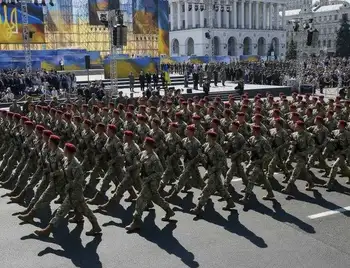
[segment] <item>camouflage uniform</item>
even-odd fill
[[[225,142],[225,148],[227,148],[228,153],[228,157],[232,158],[231,159],[231,165],[225,176],[225,185],[226,187],[230,186],[234,175],[238,177],[242,178],[244,184],[247,185],[248,181],[246,174],[242,165],[242,153],[245,147],[244,146],[246,141],[242,134],[241,134],[237,132],[232,132],[227,134],[226,133]]]
[[[51,219],[50,224],[56,227],[63,218],[68,214],[71,209],[74,209],[79,215],[87,217],[91,224],[95,232],[101,231],[96,217],[86,203],[84,199],[83,190],[85,177],[79,161],[75,158],[69,160],[65,157],[62,171],[60,176],[64,176],[67,182],[65,186],[65,191],[66,193],[65,198],[61,206],[57,210],[54,217]]]
[[[140,193],[136,201],[135,211],[133,215],[133,223],[126,228],[131,231],[140,225],[143,212],[151,200],[152,201],[159,206],[166,211],[166,216],[162,219],[166,220],[173,216],[174,214],[169,205],[160,195],[158,191],[159,182],[163,171],[163,169],[159,159],[155,152],[148,153],[147,151],[142,151],[139,156],[139,164],[141,172],[141,178],[142,188]]]
[[[207,182],[202,192],[198,203],[196,207],[191,211],[197,214],[201,212],[202,207],[206,204],[212,194],[213,195],[216,191],[227,201],[227,205],[225,208],[235,207],[230,195],[225,187],[224,187],[220,177],[223,167],[227,165],[226,160],[226,156],[222,148],[219,144],[215,142],[214,144],[206,143],[204,147],[204,165],[206,166],[207,170],[205,177],[207,177]]]
[[[82,132],[82,136],[80,141],[79,142],[78,148],[82,153],[84,157],[82,163],[82,167],[84,172],[86,173],[87,171],[91,170],[91,167],[93,167],[95,163],[94,154],[94,146],[95,142],[94,140],[96,135],[94,131],[90,128],[88,130],[84,129]]]
[[[259,178],[263,179],[264,186],[268,193],[268,195],[263,197],[263,199],[269,199],[274,197],[271,185],[268,179],[264,176],[263,167],[264,162],[266,157],[270,157],[272,151],[267,139],[260,135],[250,137],[247,143],[247,150],[251,151],[250,163],[252,167],[252,171],[248,178],[248,184],[245,189],[245,195],[242,199],[243,202],[247,201],[250,197],[252,193],[255,183]]]
[[[292,148],[290,156],[293,156],[296,162],[296,165],[293,170],[290,179],[286,181],[290,182],[282,192],[289,193],[297,178],[298,178],[302,175],[305,175],[307,182],[308,180],[307,190],[312,189],[313,185],[312,179],[307,169],[307,164],[308,156],[315,148],[315,143],[314,139],[310,133],[304,130],[300,132],[292,132]],[[289,160],[286,161],[289,162]]]
[[[337,157],[331,169],[330,174],[330,178],[327,184],[328,189],[332,189],[334,185],[336,175],[338,171],[338,168],[340,168],[341,172],[344,176],[349,177],[347,182],[349,185],[350,181],[350,171],[345,161],[349,153],[350,139],[350,133],[346,130],[338,130],[340,129],[333,131],[332,135],[334,138],[333,140],[336,144],[336,153]]]

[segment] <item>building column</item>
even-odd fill
[[[181,4],[179,0],[177,3],[177,15],[176,13],[177,17],[177,27],[179,31],[181,28],[182,23],[181,22],[181,13],[182,9],[181,8]]]
[[[279,17],[280,4],[276,4],[275,9],[275,19],[276,29],[279,29],[280,25],[279,20],[280,22]]]
[[[270,31],[272,29],[272,25],[273,11],[273,5],[271,2],[269,5],[269,27]]]
[[[249,22],[248,20],[248,25],[249,29],[252,29],[252,3],[250,0],[248,3],[248,18]]]
[[[189,25],[188,26],[189,18],[189,14],[188,14],[189,12],[188,11],[189,5],[186,1],[185,4],[185,13],[184,11],[185,15],[184,17],[185,23],[185,29],[186,29],[190,28],[188,27]]]
[[[237,26],[237,2],[238,1],[234,0],[233,4],[233,8],[232,17],[231,16],[233,23],[233,28],[235,28],[236,30]]]
[[[225,14],[226,24],[226,28],[230,28],[230,16],[232,12],[232,10],[229,11],[231,12],[227,12],[226,7],[224,12]]]
[[[266,3],[264,2],[262,3],[263,7],[263,29],[266,30],[267,26],[267,16],[266,7]]]
[[[245,5],[245,4],[244,0],[241,0],[240,4],[241,2],[241,28],[244,29],[245,27],[245,12],[244,14],[245,8],[244,9]]]
[[[260,24],[259,9],[260,4],[257,0],[255,3],[255,10],[256,8],[255,13],[255,29],[259,29]]]
[[[170,4],[170,21],[171,31],[175,30],[174,29],[174,3],[172,2],[168,3]]]
[[[206,11],[206,10],[201,11],[200,8],[198,12],[201,14],[199,14],[200,16],[200,27],[203,28],[204,28],[204,15]],[[208,8],[207,6],[206,9]]]
[[[192,28],[195,28],[196,26],[196,22],[197,22],[196,18],[196,14],[197,12],[195,10],[195,4],[192,4]]]
[[[217,22],[217,26],[218,28],[222,28],[222,23],[221,23],[222,21],[221,16],[222,18],[221,5],[219,5],[219,9],[216,13],[218,14],[216,14]]]
[[[286,8],[285,4],[282,4],[282,29],[284,30],[286,28],[285,25],[285,16]]]

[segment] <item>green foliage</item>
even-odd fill
[[[293,60],[297,59],[297,43],[292,39],[288,47],[288,49],[286,55],[286,59],[289,60]]]
[[[336,48],[336,56],[341,57],[349,57],[350,55],[350,25],[349,25],[347,17],[344,16],[342,19],[340,28],[338,32],[337,31]]]

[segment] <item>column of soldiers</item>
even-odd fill
[[[19,213],[21,221],[32,222],[38,210],[53,202],[61,204],[46,228],[34,232],[38,235],[48,236],[61,220],[73,211],[69,222],[78,224],[84,221],[83,216],[87,217],[93,228],[86,235],[100,235],[101,229],[96,218],[87,204],[100,204],[96,212],[116,207],[127,191],[126,202],[136,202],[132,223],[125,228],[130,231],[141,229],[143,212],[157,204],[165,211],[164,221],[169,221],[175,214],[169,203],[181,191],[186,192],[193,187],[199,188],[201,192],[197,206],[190,211],[198,216],[210,197],[217,192],[227,203],[223,209],[230,210],[236,207],[231,195],[234,190],[232,183],[233,176],[241,178],[244,186],[241,192],[245,195],[238,201],[247,204],[252,196],[254,186],[260,185],[268,192],[262,199],[271,201],[275,198],[272,186],[275,171],[283,171],[285,187],[282,192],[292,196],[296,178],[307,178],[306,190],[312,190],[315,186],[309,168],[318,167],[323,170],[328,180],[325,186],[331,191],[336,185],[336,175],[339,169],[348,179],[346,183],[350,184],[350,171],[348,167],[350,151],[350,135],[349,129],[350,101],[343,103],[339,98],[325,102],[323,97],[293,95],[291,100],[282,94],[277,98],[269,95],[264,99],[259,93],[252,101],[245,94],[240,101],[230,95],[228,103],[218,98],[212,100],[208,98],[176,99],[170,96],[163,96],[155,107],[142,96],[136,106],[119,104],[116,108],[113,103],[106,106],[99,102],[94,105],[69,103],[60,109],[30,104],[29,112],[26,116],[2,110],[0,114],[1,147],[0,154],[2,161],[0,168],[1,187],[12,188],[6,195],[14,202],[27,204],[27,208]],[[106,195],[112,181],[115,187],[111,198]],[[206,170],[203,177],[199,170],[200,166]],[[28,194],[35,189],[35,193],[31,199]],[[328,160],[334,161],[331,167]]]

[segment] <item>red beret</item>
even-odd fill
[[[50,112],[52,113],[56,113],[57,110],[54,108],[50,108]]]
[[[280,114],[280,110],[278,109],[274,109],[273,112],[274,113],[276,114]]]
[[[10,117],[11,117],[15,114],[13,112],[9,112],[6,114]]]
[[[15,116],[13,117],[17,119],[20,120],[22,116],[20,114],[16,113],[12,116]]]
[[[99,128],[103,128],[104,129],[106,127],[105,124],[104,124],[100,122],[100,123],[97,124],[98,129]]]
[[[31,121],[25,121],[24,124],[28,126],[33,127],[34,125],[35,124]]]
[[[180,112],[176,112],[175,116],[177,117],[181,117],[183,114]]]
[[[307,93],[306,92],[305,97],[310,97],[310,95],[311,94]]]
[[[167,116],[168,114],[169,113],[165,110],[162,110],[161,112],[162,114]]]
[[[230,108],[231,104],[230,106],[230,103],[224,103],[224,107],[226,108]]]
[[[229,115],[231,115],[232,112],[230,111],[232,110],[226,109],[224,110],[224,114]]]
[[[322,122],[323,120],[324,119],[320,116],[316,116],[315,120],[318,121]]]
[[[346,100],[345,102],[346,104],[350,104],[350,100]]]
[[[262,128],[258,125],[253,125],[252,129],[253,127],[253,130],[260,131],[261,129]]]
[[[332,111],[328,111],[328,115],[334,115],[334,112]]]
[[[67,104],[66,107],[68,108],[72,108],[72,105],[71,104]]]
[[[303,121],[299,120],[295,123],[299,126],[304,126],[305,124]]]
[[[84,124],[85,124],[89,126],[93,125],[92,124],[92,121],[88,119],[86,119],[84,120]]]
[[[125,132],[124,130],[124,135],[127,136],[131,137],[135,135],[134,134],[132,131],[128,130],[126,130]]]
[[[216,109],[212,106],[209,106],[209,110],[214,110]]]
[[[345,120],[340,120],[339,123],[339,125],[346,126],[346,124],[347,124]]]
[[[241,126],[239,125],[241,124],[237,121],[233,121],[232,124],[233,125],[237,127]]]
[[[64,112],[60,110],[56,110],[56,114],[62,115],[63,113]]]
[[[188,105],[188,102],[186,101],[181,102],[182,105]]]
[[[129,112],[127,112],[126,115],[127,118],[132,118],[133,116],[133,114]]]
[[[118,109],[114,109],[113,112],[115,114],[116,114],[120,115],[120,111]]]
[[[210,130],[206,132],[206,134],[212,137],[217,137],[217,133],[213,130]]]
[[[87,104],[83,104],[82,107],[84,108],[88,108],[88,105]]]
[[[50,140],[56,143],[57,145],[59,143],[60,139],[60,137],[56,135],[51,135],[50,138]]]
[[[194,120],[199,120],[202,118],[198,115],[193,115],[192,118]]]
[[[340,100],[341,98],[342,97],[338,96],[337,95],[336,100]]]
[[[196,127],[195,129],[195,125],[191,124],[193,125],[188,125],[186,129],[189,131],[195,131]]]
[[[240,116],[245,116],[245,113],[242,112],[238,112],[237,115]]]
[[[194,99],[189,98],[188,101],[189,102],[191,102],[192,104],[193,100]],[[195,97],[196,99],[196,96]]]
[[[136,107],[132,104],[129,104],[128,107],[128,109],[134,110],[135,108]],[[119,105],[118,106],[119,108]]]
[[[334,99],[330,98],[329,101],[330,102],[334,102]]]
[[[262,119],[263,116],[260,114],[255,114],[254,117],[257,118]]]
[[[212,123],[214,123],[218,125],[220,124],[220,120],[217,118],[213,118],[212,121]]]
[[[108,124],[107,128],[108,126],[108,130],[109,129],[113,131],[114,132],[118,131],[117,130],[117,127],[113,124]]]
[[[125,108],[124,104],[120,103],[121,104],[118,104],[117,108],[120,109],[124,109]],[[128,107],[131,108],[132,107],[133,108],[135,107],[131,104],[129,104]]]
[[[340,104],[336,104],[336,106],[334,107],[338,108],[342,108],[342,105]]]
[[[93,111],[99,111],[99,107],[96,105],[93,106]]]
[[[65,143],[65,150],[66,150],[71,153],[75,153],[76,151],[76,147],[71,143]]]
[[[44,131],[45,129],[45,127],[41,125],[36,125],[36,128],[34,128],[40,132]]]
[[[153,106],[150,108],[152,111],[157,111],[157,108]]]
[[[292,104],[293,105],[290,105],[291,110],[292,109],[296,109],[297,108],[296,105]]]
[[[299,117],[300,116],[299,113],[295,112],[294,113],[293,111],[292,116],[296,116]]]
[[[109,107],[112,107],[110,108],[114,107],[114,103],[112,102],[110,102],[109,105]]]
[[[45,111],[49,111],[51,109],[47,106],[44,106],[43,109]]]
[[[51,130],[44,130],[43,133],[44,136],[50,137],[53,133]]]
[[[178,123],[176,122],[171,122],[169,125],[175,128],[178,128]]]
[[[169,100],[165,103],[169,105],[170,105],[174,103],[170,100]]]
[[[66,119],[71,119],[72,117],[73,116],[69,113],[65,113],[64,115]]]
[[[1,110],[1,113],[6,114],[7,114],[7,111],[5,110]]]
[[[138,114],[137,117],[138,119],[143,121],[147,119],[146,118],[144,115],[140,114]]]
[[[275,121],[275,122],[281,125],[283,122],[284,121],[280,118],[277,118],[273,120]]]
[[[161,122],[158,118],[155,118],[152,120],[155,124],[160,125],[161,123]]]
[[[146,144],[153,145],[155,144],[155,140],[154,139],[150,137],[146,137],[144,141]]]
[[[140,105],[139,108],[142,109],[140,108],[145,109],[146,109],[146,106],[144,105]]]
[[[320,99],[324,99],[324,95],[320,95],[319,97]]]
[[[75,118],[74,119],[81,122],[82,121],[82,117],[78,115],[77,115],[73,117]]]
[[[105,107],[104,106],[103,111],[107,111],[108,113],[109,109],[108,107]]]

